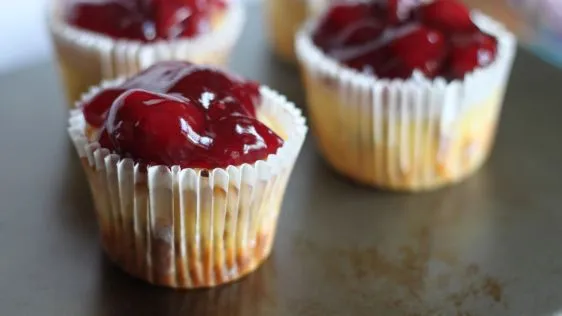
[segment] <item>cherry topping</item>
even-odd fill
[[[477,31],[477,27],[471,19],[470,12],[466,6],[456,0],[436,0],[426,5],[420,7],[420,16],[423,23],[428,26],[450,34],[465,32],[469,33]]]
[[[410,69],[410,73],[405,78],[409,77],[414,69],[419,70],[429,77],[435,77],[441,69],[442,64],[446,55],[446,41],[444,36],[440,32],[421,26],[402,37],[396,38],[390,45],[397,64],[396,68]],[[403,71],[398,71],[394,76],[391,70],[388,75],[392,77],[404,78]]]
[[[135,158],[137,161],[148,164],[160,164],[171,165],[190,158],[190,153],[198,146],[205,145],[201,140],[201,133],[204,132],[206,123],[204,110],[197,104],[187,99],[178,99],[173,97],[141,90],[130,90],[119,97],[113,104],[105,123],[105,127],[114,146],[116,151],[123,155]]]
[[[122,94],[126,90],[119,88],[113,88],[109,89],[106,89],[94,96],[92,100],[85,105],[82,110],[86,121],[91,125],[97,127],[102,126],[106,118],[108,108],[114,100]]]
[[[374,9],[374,17],[379,20],[383,21],[385,24],[390,25],[396,26],[401,25],[405,23],[411,22],[414,18],[415,9],[420,5],[421,0],[386,0],[384,1],[373,1],[372,6]]]
[[[254,117],[256,116],[256,112],[254,104],[256,104],[260,101],[260,97],[259,86],[257,82],[248,82],[235,84],[231,89],[232,96],[238,100],[245,109],[249,116]]]
[[[83,111],[87,122],[91,125],[97,127],[101,126],[112,103],[124,91],[132,89],[140,89],[177,96],[182,96],[198,102],[203,102],[207,108],[212,100],[235,99],[235,102],[239,102],[249,116],[255,116],[255,106],[260,100],[259,86],[256,82],[247,81],[235,76],[229,75],[215,68],[195,65],[186,62],[176,61],[166,61],[152,66],[128,80],[118,87],[104,90],[83,106]]]
[[[399,9],[399,0],[389,0],[387,1],[386,2],[386,7],[387,23],[390,24],[397,24],[400,22],[400,18],[398,13]]]
[[[342,31],[334,38],[333,43],[339,46],[354,46],[363,44],[363,43],[375,40],[381,35],[384,29],[384,25],[375,21],[366,19],[350,25],[342,29]]]
[[[137,5],[132,1],[92,1],[85,0],[81,1],[70,1],[66,9],[66,18],[69,23],[78,27],[118,38],[141,39],[141,38],[152,39],[155,37],[153,27],[147,24],[146,30],[143,29],[143,15],[137,12]]]
[[[197,100],[207,108],[210,102],[221,97],[224,93],[228,93],[235,84],[226,74],[210,68],[194,68],[190,72],[182,77],[166,91],[170,93],[180,93],[187,97]]]
[[[322,46],[331,45],[333,35],[339,33],[355,21],[369,19],[371,14],[369,14],[371,7],[366,3],[341,4],[337,3],[327,13],[320,23],[320,25],[314,37],[315,42]]]
[[[470,41],[465,40],[458,42],[452,47],[450,58],[450,76],[453,78],[463,78],[465,74],[471,71],[477,67],[485,67],[491,64],[495,60],[497,53],[497,39],[487,34],[478,34],[474,36],[473,35]]]
[[[219,100],[215,100],[211,102],[207,110],[207,114],[210,119],[217,120],[229,116],[244,116],[253,117],[254,115],[247,110],[242,104],[232,97],[226,97]]]
[[[339,59],[344,63],[353,68],[358,69],[366,73],[373,74],[377,74],[386,73],[387,69],[392,66],[388,61],[391,60],[391,50],[386,46],[381,47],[364,47],[355,49],[343,50],[338,52],[334,52],[332,55]]]
[[[122,84],[120,88],[129,89],[139,88],[150,91],[164,93],[168,91],[170,87],[192,70],[195,66],[189,62],[177,61],[165,61],[152,66],[132,77]]]
[[[66,10],[66,18],[69,23],[78,27],[113,37],[149,42],[161,39],[174,39],[184,37],[192,37],[209,31],[213,13],[225,8],[226,4],[225,0],[91,0],[71,0]]]
[[[169,93],[180,93],[185,96],[199,101],[207,109],[214,100],[233,99],[241,104],[249,115],[255,116],[255,109],[253,105],[257,103],[259,96],[259,87],[256,83],[250,82],[246,82],[239,78],[216,70],[212,68],[201,68],[193,67],[191,72],[185,74],[172,86],[166,91]]]
[[[343,29],[348,26],[352,22],[358,20],[366,19],[370,17],[370,12],[371,6],[367,3],[362,3],[346,4],[340,3],[342,4],[336,4],[328,13],[328,14],[324,20],[325,28],[329,28],[334,31],[339,31]]]
[[[158,164],[197,168],[211,168],[252,163],[276,152],[283,142],[276,134],[255,118],[255,105],[260,102],[259,87],[257,83],[245,81],[212,68],[181,62],[166,62],[157,64],[125,82],[120,86],[102,91],[82,107],[87,123],[98,128],[100,145],[126,157],[133,158],[136,162],[151,165]]]
[[[416,69],[429,78],[441,76],[451,79],[460,78],[477,67],[486,67],[496,58],[497,40],[483,33],[472,21],[469,10],[457,0],[437,0],[430,2],[418,0],[372,0],[368,1],[341,3],[333,5],[321,19],[312,36],[313,42],[328,55],[352,68],[381,77],[393,79],[397,78],[408,79]]]
[[[97,141],[98,141],[102,148],[105,148],[110,150],[114,152],[115,148],[111,139],[104,125],[103,127],[101,127]]]

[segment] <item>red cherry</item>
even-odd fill
[[[100,33],[113,37],[149,42],[161,39],[175,39],[181,37],[191,37],[209,31],[213,11],[226,8],[226,2],[222,0],[210,0],[204,1],[194,0],[81,0],[79,1],[70,1],[66,11],[66,17],[69,23],[81,28]]]
[[[166,93],[170,88],[173,85],[194,69],[198,67],[188,62],[182,61],[165,61],[153,65],[131,78],[120,86],[124,89],[142,89],[159,93]]]
[[[349,4],[342,3],[340,4],[334,4],[320,21],[315,33],[313,35],[313,41],[320,47],[329,46],[333,38],[333,35],[341,31],[351,24],[352,24],[356,21],[369,19],[371,10],[369,3],[355,3]]]
[[[254,117],[253,113],[249,113],[247,109],[239,102],[235,98],[231,97],[227,97],[220,100],[216,100],[212,102],[207,110],[207,115],[210,120],[218,120],[227,116],[243,116]]]
[[[368,3],[355,3],[351,4],[337,4],[332,7],[329,11],[323,23],[326,23],[325,27],[334,30],[341,30],[351,23],[360,20],[369,18],[370,7]]]
[[[112,106],[105,124],[106,129],[117,152],[122,155],[132,157],[138,161],[148,164],[156,164],[175,165],[191,159],[191,152],[197,147],[204,147],[208,145],[201,136],[205,129],[206,120],[204,111],[195,103],[186,99],[181,100],[173,97],[141,90],[130,90],[119,97]]]
[[[381,69],[386,65],[391,53],[387,46],[377,47],[371,49],[368,47],[361,47],[345,49],[335,52],[335,56],[350,67],[354,68],[363,72],[378,75]]]
[[[265,125],[256,119],[248,117],[238,116],[228,116],[219,120],[213,121],[212,120],[208,135],[213,137],[213,141],[208,151],[202,153],[202,150],[198,150],[198,155],[203,160],[193,163],[203,167],[210,165],[240,165],[244,163],[252,163],[259,160],[266,159],[269,154],[274,154],[283,143],[283,140]]]
[[[360,45],[369,42],[374,41],[379,38],[382,33],[384,29],[384,25],[373,20],[363,20],[349,25],[336,35],[333,41],[334,44],[340,46],[349,46]]]
[[[109,89],[105,89],[96,95],[88,102],[84,104],[82,109],[86,122],[91,125],[95,127],[99,127],[103,125],[105,120],[107,116],[107,113],[113,103],[125,90],[120,88],[113,88]]]
[[[312,40],[315,45],[321,48],[325,51],[327,51],[333,46],[332,41],[332,36],[334,35],[327,31],[321,29],[317,29],[312,35]]]
[[[194,2],[190,5],[186,7],[186,1],[176,0],[152,0],[152,13],[154,16],[158,37],[163,38],[177,38],[185,36],[187,37],[206,32],[210,30],[210,20],[208,14],[209,6],[212,6],[212,1],[204,1]]]
[[[372,2],[373,14],[374,18],[380,21],[384,22],[388,25],[395,26],[402,24],[406,22],[410,22],[413,18],[413,14],[417,8],[420,4],[420,0],[387,0],[385,1],[376,1]]]
[[[414,69],[409,66],[405,63],[399,59],[395,58],[386,60],[388,61],[375,69],[375,74],[381,78],[396,79],[406,79],[410,78],[413,74]]]
[[[450,75],[452,78],[461,79],[468,73],[479,67],[485,67],[491,64],[495,60],[497,53],[497,40],[488,34],[478,33],[472,36],[472,41],[469,42],[465,39],[454,44],[450,56]]]
[[[233,81],[224,73],[216,69],[199,67],[199,68],[195,67],[183,75],[173,86],[168,89],[167,93],[179,93],[193,100],[196,100],[206,107],[215,99],[220,98],[220,93],[230,91],[233,85]]]
[[[170,0],[164,4],[162,1],[154,0],[149,5],[149,9],[152,13],[155,24],[155,34],[153,35],[163,38],[178,38],[183,30],[182,23],[192,14],[186,14],[181,12],[182,6],[178,1]]]
[[[260,96],[259,84],[255,82],[247,82],[243,83],[239,83],[233,86],[231,92],[234,97],[238,100],[245,109],[249,116],[254,117],[256,116],[256,107],[260,102],[261,97]]]
[[[260,102],[259,84],[220,72],[216,69],[179,62],[164,62],[149,68],[116,88],[105,90],[96,96],[91,104],[86,104],[84,110],[92,122],[105,124],[98,127],[100,145],[126,157],[132,157],[136,162],[149,165],[160,164],[207,168],[224,167],[254,162],[276,152],[283,141],[272,131],[255,119],[255,108]]]
[[[419,10],[420,18],[425,25],[447,33],[472,32],[478,29],[471,19],[470,12],[468,8],[462,3],[455,0],[436,0],[423,6]]]
[[[447,43],[444,36],[440,32],[421,26],[412,31],[394,40],[390,45],[397,63],[397,69],[400,69],[399,73],[403,73],[403,69],[415,70],[419,70],[429,77],[434,77],[439,74],[446,56]]]
[[[460,47],[464,47],[472,44],[475,42],[482,43],[488,45],[496,46],[497,42],[496,38],[483,32],[479,28],[475,32],[467,33],[462,33],[452,34],[450,37],[450,41],[453,46]]]
[[[91,102],[84,105],[84,114],[89,124],[95,126],[101,126],[106,116],[106,112],[117,97],[126,90],[139,89],[181,97],[203,103],[206,107],[214,100],[221,100],[225,98],[233,98],[244,107],[249,116],[255,117],[255,108],[260,102],[259,84],[244,80],[235,76],[228,75],[216,69],[203,66],[194,65],[187,62],[173,61],[166,61],[152,66],[125,82],[117,88],[106,89],[93,98]]]
[[[485,40],[475,39],[481,32],[472,21],[469,10],[457,0],[438,0],[422,5],[423,0],[387,0],[356,3],[336,3],[323,18],[313,34],[313,40],[316,45],[331,57],[352,68],[384,78],[409,78],[415,70],[419,70],[428,77],[448,76],[452,73],[458,76],[471,69],[470,64],[486,65],[490,60],[486,58],[491,55],[491,60],[495,59],[495,45],[487,44]],[[482,61],[476,61],[477,49],[472,48],[473,53],[469,54],[470,47],[475,46],[475,40],[484,47]],[[456,57],[448,58],[450,46],[457,48],[465,47],[466,52],[455,52]],[[452,64],[447,61],[453,61],[459,65],[456,69],[449,69]],[[470,55],[474,62],[468,62],[470,58],[462,54]],[[486,56],[486,50],[493,53]],[[486,41],[496,41],[490,37]],[[494,46],[493,50],[485,47]]]
[[[111,151],[114,151],[114,146],[108,133],[105,127],[101,127],[99,135],[97,140],[101,147],[107,149]]]
[[[104,34],[112,37],[132,39],[145,39],[144,31],[145,27],[143,15],[135,2],[119,0],[109,1],[85,1],[76,1],[70,2],[67,11],[67,19],[69,23],[81,28]]]
[[[386,3],[386,18],[388,23],[391,24],[397,24],[401,21],[398,15],[399,4],[399,0],[387,0]]]
[[[259,86],[251,82],[245,82],[238,78],[226,74],[218,69],[199,67],[194,67],[192,71],[185,73],[172,87],[168,89],[167,93],[179,93],[193,100],[199,101],[204,107],[208,107],[215,100],[220,100],[226,97],[230,97],[234,98],[244,106],[249,114],[255,117],[255,106],[259,101]]]

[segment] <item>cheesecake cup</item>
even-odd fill
[[[143,166],[128,158],[123,158],[101,147],[99,143],[90,139],[88,126],[81,111],[77,109],[71,111],[68,131],[78,153],[90,187],[97,217],[103,249],[110,259],[123,270],[136,277],[156,285],[185,289],[211,287],[237,280],[257,269],[270,253],[274,242],[277,222],[286,186],[307,131],[305,120],[299,110],[282,96],[263,85],[260,89],[262,101],[256,109],[260,120],[284,139],[284,143],[276,153],[254,163],[209,170],[162,166]],[[84,104],[102,89],[119,86],[125,79],[117,79],[93,88],[82,98],[80,104]]]
[[[386,189],[402,191],[419,191],[433,189],[462,180],[479,168],[490,154],[516,49],[516,38],[500,24],[480,13],[474,11],[471,18],[485,32],[498,38],[497,56],[494,62],[485,68],[478,68],[460,80],[447,81],[443,78],[430,79],[417,72],[410,78],[390,80],[359,72],[340,63],[323,52],[313,42],[311,34],[317,26],[318,19],[313,19],[303,26],[296,37],[296,49],[305,85],[312,129],[325,159],[339,172],[360,183]]]
[[[72,106],[88,88],[97,84],[103,80],[109,80],[124,76],[131,76],[160,61],[173,60],[183,60],[201,64],[209,64],[219,66],[226,66],[231,52],[241,33],[245,20],[245,15],[242,5],[237,1],[232,1],[225,12],[213,16],[211,23],[213,31],[190,38],[182,38],[171,40],[163,40],[147,43],[141,41],[115,38],[99,33],[79,28],[69,24],[65,19],[63,6],[65,0],[50,0],[47,15],[47,24],[52,39],[62,81],[67,96],[68,106]]]

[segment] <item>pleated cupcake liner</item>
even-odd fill
[[[463,80],[447,81],[443,78],[430,79],[417,72],[408,80],[389,80],[362,73],[343,65],[326,55],[312,42],[311,34],[319,20],[314,18],[303,26],[296,38],[296,50],[304,79],[312,128],[325,157],[335,169],[359,182],[388,189],[414,191],[430,189],[461,180],[472,173],[483,163],[490,152],[516,50],[516,38],[500,24],[478,12],[473,12],[473,20],[486,32],[498,38],[497,59],[490,65],[467,74]]]
[[[160,61],[173,60],[183,60],[195,63],[225,66],[228,61],[229,56],[242,31],[245,21],[245,13],[241,4],[237,1],[230,2],[229,7],[225,13],[222,21],[212,32],[192,38],[182,38],[168,41],[164,40],[148,43],[132,40],[118,39],[72,26],[65,21],[63,10],[65,3],[61,0],[51,0],[48,10],[47,22],[54,45],[62,78],[64,82],[70,105],[77,101],[88,88],[97,84],[103,80],[109,80],[124,76],[131,76]]]
[[[280,135],[286,135],[285,142],[278,152],[254,163],[210,170],[161,166],[142,166],[127,158],[122,158],[88,139],[85,133],[86,124],[80,110],[72,110],[69,122],[69,133],[80,157],[90,185],[97,215],[103,248],[107,254],[117,265],[130,274],[154,284],[176,288],[189,288],[210,287],[234,281],[255,270],[270,254],[275,236],[277,222],[286,186],[296,159],[304,141],[307,130],[305,120],[300,111],[284,97],[266,87],[261,87],[262,103],[257,109],[258,114],[274,121]],[[84,95],[83,103],[105,87],[117,86],[123,80],[118,80],[104,83]]]

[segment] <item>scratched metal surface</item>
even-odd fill
[[[354,185],[332,172],[318,155],[312,138],[307,141],[288,188],[273,255],[260,270],[238,283],[213,290],[178,292],[149,286],[130,278],[110,265],[100,253],[90,198],[83,174],[66,135],[62,98],[52,64],[40,65],[0,78],[0,250],[0,315],[266,315],[360,315],[415,316],[419,315],[488,316],[553,316],[562,311],[562,254],[559,246],[562,239],[562,154],[560,118],[562,114],[562,73],[523,51],[518,56],[509,90],[497,145],[489,163],[476,175],[458,186],[427,194],[408,195],[379,192]],[[275,60],[266,48],[256,8],[252,8],[247,31],[234,56],[233,68],[242,74],[273,86],[302,105],[303,97],[296,69]]]

